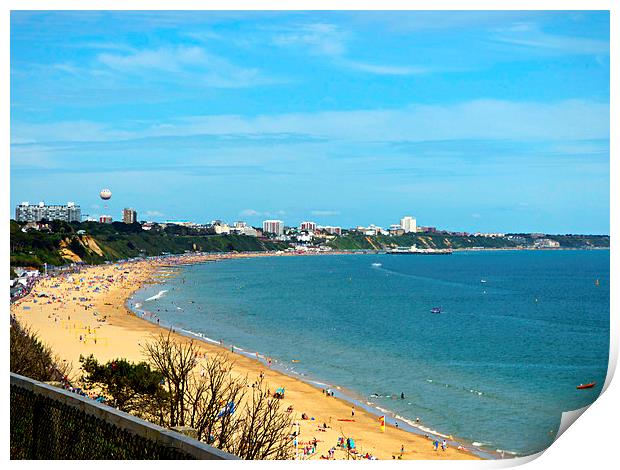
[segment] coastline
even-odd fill
[[[137,315],[128,309],[126,304],[135,292],[147,284],[157,283],[156,274],[163,268],[227,259],[260,256],[300,256],[296,253],[254,253],[250,254],[189,255],[159,259],[111,264],[85,268],[81,273],[41,279],[30,295],[11,306],[11,312],[22,322],[37,331],[41,339],[51,347],[62,359],[73,363],[74,372],[79,372],[79,355],[94,354],[101,362],[121,357],[134,361],[143,360],[140,343],[168,329]],[[287,391],[283,406],[293,405],[295,419],[299,419],[303,411],[315,420],[300,420],[301,441],[309,441],[316,437],[320,440],[316,453],[309,458],[316,460],[335,444],[338,437],[344,435],[354,437],[362,453],[368,452],[380,459],[479,459],[476,448],[465,451],[454,448],[451,440],[445,452],[432,450],[432,440],[409,430],[395,427],[392,418],[386,416],[387,425],[385,434],[380,431],[377,416],[361,401],[357,401],[337,387],[338,397],[327,398],[320,389],[321,383],[306,377],[293,376],[283,371],[268,367],[250,353],[240,354],[240,349],[234,354],[214,341],[189,332],[183,333],[173,329],[175,338],[183,341],[194,340],[205,353],[223,353],[235,361],[234,373],[250,377],[258,376],[262,370],[272,389],[283,385]],[[318,432],[317,425],[326,422],[332,427],[325,432]],[[356,404],[355,421],[351,423],[351,400]],[[332,252],[329,254],[355,254],[350,252]],[[37,298],[44,291],[49,297]],[[400,455],[401,444],[406,450]],[[337,458],[345,457],[336,453]],[[69,294],[70,290],[78,292]]]

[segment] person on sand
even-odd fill
[[[439,442],[436,438],[433,443],[434,449],[436,451],[438,450]]]
[[[352,407],[351,412],[351,416],[354,417],[355,415],[355,409],[356,408]]]
[[[404,444],[402,444],[401,447],[401,451],[400,451],[402,455],[405,451],[404,448]]]
[[[447,447],[447,442],[444,438],[441,444],[442,450],[443,451],[445,451]]]

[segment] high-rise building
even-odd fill
[[[317,224],[313,222],[307,221],[306,222],[302,222],[300,225],[300,229],[302,230],[311,231],[315,231],[317,227]]]
[[[44,219],[49,220],[59,220],[67,222],[81,222],[81,211],[80,206],[68,201],[67,205],[45,205],[44,201],[36,205],[32,205],[27,202],[23,202],[16,207],[15,214],[15,220],[19,222],[37,222]]]
[[[123,211],[123,223],[130,224],[135,223],[137,219],[137,213],[134,209],[130,208],[124,208]]]
[[[405,233],[415,233],[417,230],[416,218],[409,216],[406,216],[401,219],[400,224],[400,225],[403,229]]]
[[[336,235],[341,235],[341,227],[333,226],[325,226],[321,229],[325,232],[329,234]]]
[[[101,215],[99,218],[99,223],[104,223],[108,224],[112,223],[113,220],[111,216],[107,215]]]
[[[264,220],[263,223],[263,233],[269,233],[277,235],[283,235],[284,231],[284,222],[280,220]]]

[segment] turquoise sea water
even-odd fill
[[[561,412],[584,407],[596,398],[606,377],[609,348],[609,251],[508,251],[504,252],[460,252],[447,256],[342,255],[237,259],[180,268],[180,274],[163,284],[151,285],[138,292],[129,304],[136,310],[158,315],[162,324],[168,324],[274,358],[275,365],[324,383],[341,386],[352,397],[411,422],[419,417],[423,426],[488,450],[504,449],[522,455],[539,451],[551,444],[560,423]],[[577,384],[597,381],[595,389],[576,390]],[[431,307],[441,306],[442,314],[431,314]]]

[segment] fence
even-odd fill
[[[10,459],[189,459],[230,460],[236,457],[174,431],[168,430],[120,411],[66,391],[16,374],[11,373],[10,384]]]

